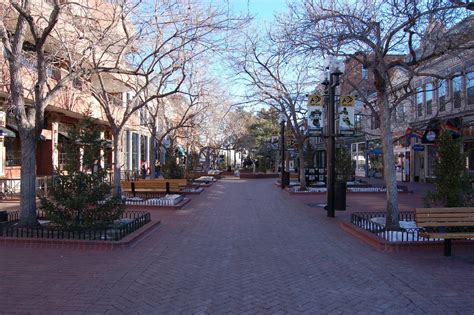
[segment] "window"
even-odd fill
[[[453,93],[452,95],[453,107],[456,108],[460,108],[461,106],[461,99],[462,81],[462,77],[458,75],[452,79],[452,89]]]
[[[8,166],[21,166],[21,149],[20,142],[17,138],[5,137],[4,140],[5,150],[6,154],[6,158],[5,165]]]
[[[417,87],[416,90],[416,108],[417,116],[419,117],[423,115],[423,96],[422,89],[421,87]]]
[[[9,58],[10,54],[9,53],[5,47],[3,47],[3,55],[7,60]]]
[[[147,126],[147,109],[145,108],[141,108],[139,112],[140,116],[140,126]]]
[[[466,76],[466,84],[467,100],[467,104],[470,105],[474,105],[474,71],[470,71],[472,72],[468,72]]]
[[[140,155],[140,160],[143,161],[147,161],[147,147],[148,137],[143,135],[139,136],[141,137],[140,146],[141,146]]]
[[[428,83],[425,85],[425,89],[424,91],[425,97],[426,111],[427,115],[431,115],[432,113],[433,92],[433,87],[432,83]]]
[[[380,128],[380,118],[377,112],[375,115],[371,116],[371,128],[372,130]]]
[[[83,84],[80,78],[77,77],[73,79],[73,86],[74,88],[82,91],[83,87]]]
[[[439,80],[438,83],[438,107],[440,112],[444,112],[446,109],[446,105],[447,87],[446,80]]]
[[[122,99],[123,102],[122,106],[125,107],[131,103],[133,99],[133,95],[132,92],[123,92]]]
[[[355,130],[359,130],[358,131],[362,130],[362,115],[359,114],[355,114],[354,117],[354,124]]]
[[[135,170],[139,170],[140,167],[139,162],[139,158],[138,154],[139,148],[139,134],[135,133],[132,133],[132,169]]]
[[[130,143],[130,136],[129,138],[130,131],[126,131],[124,134],[125,138],[123,143],[125,144],[124,147],[124,161],[125,169],[129,170],[129,161]]]
[[[406,118],[404,104],[399,104],[396,108],[396,121],[399,122],[405,122]]]
[[[368,69],[364,66],[362,66],[361,74],[362,76],[362,80],[368,80]]]

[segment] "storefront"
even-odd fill
[[[367,170],[366,149],[366,142],[365,141],[363,142],[352,143],[351,146],[351,157],[355,167],[355,176],[361,177],[365,177],[367,175],[366,168]]]

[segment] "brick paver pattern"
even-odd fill
[[[153,218],[162,220],[161,226],[132,248],[113,251],[0,247],[0,312],[49,313],[177,313],[189,314],[258,313],[362,313],[419,313],[442,314],[451,313],[472,314],[474,309],[474,252],[457,250],[451,258],[443,257],[441,251],[417,251],[390,253],[377,251],[340,229],[339,223],[348,213],[338,212],[335,219],[328,218],[321,208],[308,207],[307,202],[324,202],[324,196],[301,197],[288,195],[274,186],[272,180],[224,180],[214,184],[182,210],[153,211]]]

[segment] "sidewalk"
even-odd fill
[[[405,182],[397,181],[397,185],[400,186],[404,186],[408,187],[408,190],[420,195],[421,195],[425,196],[428,191],[434,190],[434,185],[430,183],[425,183]],[[362,177],[358,177],[356,178],[366,182],[374,186],[385,186],[385,182],[384,179]]]
[[[421,313],[444,314],[450,313],[471,314],[474,307],[474,253],[455,249],[452,257],[446,258],[438,251],[429,250],[393,253],[379,252],[339,228],[339,223],[346,218],[339,211],[334,218],[328,218],[322,208],[309,207],[307,203],[316,203],[325,196],[295,197],[274,186],[274,179],[246,180],[222,179],[198,196],[183,210],[152,211],[152,217],[161,219],[162,225],[132,248],[117,251],[0,247],[0,298],[1,312],[38,313],[147,313],[217,314],[232,313],[262,314],[391,313],[404,314]],[[366,195],[357,202],[360,207],[383,207],[384,194]],[[412,206],[415,194],[403,194],[402,204]]]

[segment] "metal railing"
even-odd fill
[[[386,229],[385,225],[376,221],[381,221],[385,222],[386,214],[385,212],[360,212],[351,214],[351,223],[384,239],[390,242],[408,242],[431,241],[435,239],[430,239],[420,236],[419,232],[423,230],[419,228],[401,228],[401,230],[395,231]],[[399,213],[399,221],[415,221],[415,213],[406,211]]]
[[[101,228],[95,229],[91,228],[83,229],[69,230],[58,227],[39,226],[35,227],[19,227],[12,224],[19,221],[19,211],[8,212],[8,221],[0,224],[0,237],[35,238],[35,239],[78,240],[114,241],[117,241],[130,234],[151,221],[150,213],[141,211],[127,211],[122,214],[121,219],[129,219],[122,224],[117,226],[111,226],[107,228]],[[37,220],[47,220],[45,213],[41,210],[37,212]]]

